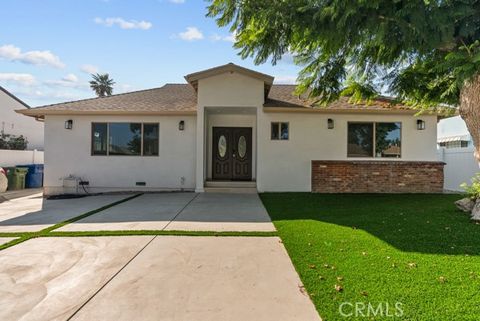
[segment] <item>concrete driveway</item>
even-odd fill
[[[164,236],[126,236],[122,237],[99,237],[43,238],[30,240],[0,252],[0,320],[160,320],[187,320],[191,321],[226,320],[286,321],[297,320],[307,321],[320,320],[300,281],[280,240],[274,237],[206,237]]]
[[[250,194],[178,193],[148,193],[136,198],[112,207],[59,229],[58,231],[90,231],[123,230],[172,230],[195,231],[276,231],[270,219],[267,212],[257,194]]]
[[[68,219],[99,208],[128,197],[129,195],[109,195],[93,196],[82,198],[58,200],[50,200],[44,199],[42,193],[37,194],[5,201],[0,204],[0,232],[31,232],[38,231]]]

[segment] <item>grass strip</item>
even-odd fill
[[[241,237],[272,237],[277,236],[277,231],[267,231],[263,232],[257,231],[224,231],[220,232],[216,231],[181,231],[173,230],[169,231],[161,230],[120,230],[118,231],[75,231],[69,232],[63,231],[51,232],[47,234],[42,234],[41,237],[81,237],[110,236],[156,235],[187,236],[196,236]]]
[[[0,246],[0,251],[18,244],[28,240],[34,237],[30,236],[23,236],[18,238],[17,238],[1,245]]]
[[[0,232],[0,237],[24,237],[33,235],[39,232],[2,232],[1,234]]]
[[[41,235],[48,233],[54,230],[87,217],[107,209],[120,204],[128,201],[143,195],[143,193],[139,193],[121,200],[111,203],[99,208],[85,213],[56,224],[52,226],[46,228],[38,232]]]
[[[33,238],[50,236],[51,231],[59,228],[92,215],[109,208],[128,201],[137,197],[138,197],[144,193],[139,193],[121,200],[111,203],[99,208],[77,216],[56,224],[47,228],[34,232],[24,232],[14,233],[16,232],[8,233],[0,233],[0,237],[16,237],[18,238],[4,244],[0,245],[0,251],[26,241]]]

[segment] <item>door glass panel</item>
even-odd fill
[[[221,158],[225,157],[227,149],[227,141],[225,136],[223,135],[221,135],[218,141],[218,151],[219,155]]]
[[[241,136],[239,139],[238,144],[238,153],[240,158],[244,158],[246,153],[246,140],[245,136]]]

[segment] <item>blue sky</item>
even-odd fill
[[[294,83],[298,69],[288,58],[274,66],[269,62],[256,67],[251,59],[241,60],[233,46],[233,37],[227,28],[219,28],[213,19],[205,17],[207,2],[200,0],[57,0],[0,0],[0,85],[33,106],[92,97],[94,93],[87,87],[91,72],[108,72],[116,82],[114,93],[157,87],[169,82],[185,82],[183,76],[189,73],[231,62],[275,76],[278,83]]]

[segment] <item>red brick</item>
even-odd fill
[[[439,193],[443,192],[443,168],[445,164],[441,162],[401,161],[328,161],[314,160],[312,163],[312,192],[323,193]]]

